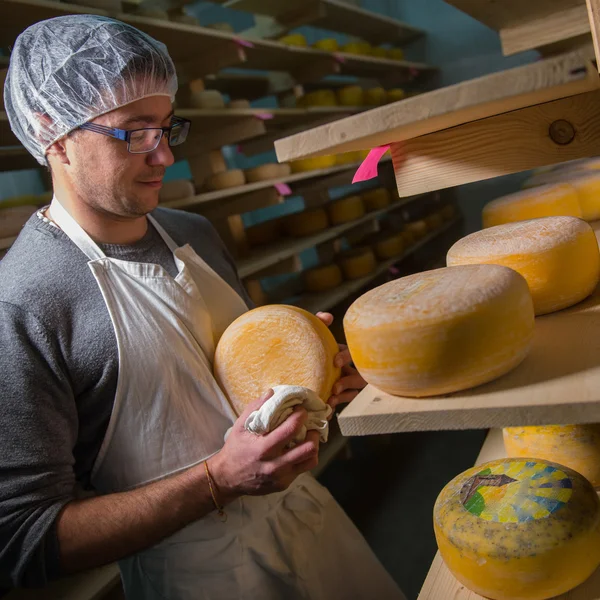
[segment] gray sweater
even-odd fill
[[[39,586],[60,575],[56,518],[62,507],[74,497],[75,483],[88,488],[91,469],[103,439],[112,410],[117,383],[118,357],[115,334],[102,296],[83,253],[57,227],[34,214],[0,265],[0,559],[0,587]],[[188,242],[200,256],[252,306],[237,275],[234,263],[214,229],[204,217],[180,211],[159,208],[152,214],[179,246]],[[109,256],[127,260],[160,264],[172,275],[177,275],[173,256],[154,228],[150,225],[143,239],[131,246],[103,245],[103,250]]]

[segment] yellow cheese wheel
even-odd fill
[[[261,284],[260,280],[252,279],[246,279],[244,283],[248,294],[253,303],[257,306],[262,306],[268,304],[268,298]]]
[[[338,286],[342,283],[343,279],[342,273],[340,267],[336,264],[329,264],[316,267],[308,270],[303,273],[303,277],[305,289],[310,292],[323,292],[334,288]]]
[[[356,151],[342,153],[336,155],[336,164],[339,165],[352,164],[361,162],[361,157],[360,152]]]
[[[249,100],[245,99],[238,99],[234,100],[231,100],[228,105],[228,108],[233,109],[246,109],[251,108],[251,105]]]
[[[352,280],[361,278],[370,274],[376,269],[377,263],[373,250],[370,248],[358,248],[342,253],[339,258],[339,263],[345,279]]]
[[[336,162],[336,155],[328,155],[322,156],[295,160],[290,163],[291,167],[292,173],[297,173],[329,168],[335,166]]]
[[[205,90],[203,91],[191,91],[190,96],[190,103],[193,108],[208,109],[218,109],[225,108],[225,102],[221,93],[216,90]]]
[[[579,302],[591,294],[600,280],[600,253],[596,237],[590,225],[583,220],[573,217],[546,217],[493,227],[470,234],[453,245],[447,255],[447,266],[470,264],[497,264],[509,267],[520,273],[527,281],[533,300],[536,316],[563,309]]]
[[[388,54],[388,50],[386,48],[380,47],[372,47],[370,53],[370,55],[378,58],[386,58]]]
[[[337,92],[337,101],[339,105],[356,107],[364,105],[364,90],[358,84],[341,88]]]
[[[582,215],[577,192],[572,186],[566,183],[543,186],[519,192],[499,198],[485,205],[483,209],[482,218],[484,227],[490,227],[510,222],[520,221],[547,216],[570,216],[581,217]]]
[[[326,211],[321,208],[316,208],[287,216],[284,221],[284,226],[287,233],[294,237],[301,237],[314,234],[327,228],[329,223]]]
[[[241,169],[236,169],[216,174],[210,177],[208,181],[208,186],[213,190],[221,190],[244,185],[246,181],[244,173]]]
[[[386,92],[386,102],[391,103],[396,102],[402,100],[406,97],[406,92],[402,89],[399,88],[395,89],[391,89]]]
[[[218,174],[227,171],[227,165],[225,159],[221,150],[217,149],[215,150],[211,150],[208,155],[209,161],[210,172],[213,174]]]
[[[250,227],[245,230],[246,239],[249,245],[254,247],[272,243],[278,240],[281,235],[281,221],[277,219],[272,219]]]
[[[436,212],[427,216],[425,220],[426,222],[428,231],[434,231],[440,228],[443,224],[443,218],[441,214]]]
[[[265,181],[279,178],[281,173],[280,165],[274,163],[270,164],[266,164],[253,168],[245,170],[246,181],[249,183],[253,183],[261,181]]]
[[[421,239],[427,235],[429,229],[425,220],[421,220],[410,222],[405,224],[405,230],[412,234],[414,240],[417,241]]]
[[[556,425],[517,427],[504,428],[503,433],[505,449],[509,457],[535,457],[564,465],[578,472],[591,482],[594,487],[600,488],[600,424],[580,424],[576,425]]]
[[[391,48],[393,49],[388,49],[387,54],[388,58],[395,60],[401,61],[404,60],[404,52],[402,49],[398,48]]]
[[[279,42],[287,45],[301,47],[307,47],[308,45],[307,41],[304,35],[300,34],[290,34],[279,39]]]
[[[318,90],[306,94],[299,99],[300,103],[303,107],[319,107],[336,106],[337,104],[336,94],[331,90]]]
[[[331,52],[335,52],[339,50],[339,45],[337,40],[333,38],[326,38],[318,41],[313,44],[313,47],[320,50]]]
[[[367,55],[371,53],[372,46],[366,42],[352,42],[342,46],[342,51],[350,54]]]
[[[362,194],[363,203],[367,212],[371,212],[385,208],[390,204],[392,199],[389,190],[382,188],[376,188],[378,189],[371,190]]]
[[[37,206],[31,205],[15,206],[6,208],[2,208],[2,204],[0,202],[0,238],[18,236],[22,228],[32,215],[38,210]]]
[[[283,163],[278,165],[279,167],[278,178],[282,178],[286,177],[290,175],[292,171],[291,165],[287,163]]]
[[[180,179],[163,183],[162,187],[159,192],[159,201],[164,202],[173,201],[195,196],[195,188],[191,181],[184,179]]]
[[[413,397],[433,396],[470,388],[492,380],[515,368],[525,357],[529,350],[533,334],[534,316],[532,300],[525,279],[510,268],[494,265],[467,265],[432,270],[397,279],[368,292],[353,303],[344,317],[344,330],[354,362],[361,375],[371,384],[390,394]]]
[[[364,205],[360,196],[351,196],[349,197],[334,201],[327,205],[327,210],[331,224],[336,225],[349,222],[361,218],[365,213]]]
[[[600,219],[600,175],[587,175],[570,179],[569,183],[574,187],[577,192],[583,219],[587,221],[594,221]]]
[[[196,79],[191,81],[188,85],[189,88],[191,92],[200,92],[205,90],[205,85],[203,80],[201,79]]]
[[[379,260],[386,260],[401,255],[405,247],[405,240],[403,234],[398,232],[399,233],[393,233],[383,237],[375,242],[373,247],[376,255]]]
[[[370,106],[378,106],[384,104],[386,101],[386,90],[380,87],[372,88],[365,90],[364,95],[364,101],[365,105]]]
[[[450,204],[445,206],[441,209],[442,218],[443,216],[444,221],[448,221],[452,220],[455,215],[457,211],[454,205]]]
[[[340,370],[334,366],[334,359],[339,350],[336,341],[327,327],[317,317],[299,308],[282,305],[268,305],[245,313],[233,322],[222,335],[215,352],[214,367],[215,377],[237,412],[241,413],[247,404],[257,399],[270,388],[279,385],[299,385],[313,390],[326,402],[330,396],[333,385],[340,378]]]
[[[465,587],[482,596],[495,600],[545,600],[567,592],[586,580],[600,563],[600,505],[597,496],[589,482],[573,470],[559,464],[533,458],[505,458],[474,467],[457,476],[441,492],[434,506],[434,531],[441,555],[448,568]]]

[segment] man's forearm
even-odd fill
[[[203,463],[184,472],[130,491],[73,501],[66,505],[58,518],[57,531],[60,549],[61,567],[66,574],[106,564],[135,553],[153,545],[214,510],[214,506]]]

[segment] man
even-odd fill
[[[0,314],[3,417],[0,426],[0,585],[39,585],[54,577],[119,560],[127,598],[149,600],[322,598],[401,599],[402,595],[333,498],[307,472],[317,464],[318,438],[315,431],[291,451],[285,448],[307,418],[301,409],[270,434],[259,438],[244,429],[245,418],[269,396],[256,401],[238,420],[212,376],[213,345],[224,328],[247,309],[249,303],[228,253],[208,222],[197,215],[156,208],[164,170],[174,162],[170,147],[185,141],[190,123],[173,116],[172,101],[177,88],[174,66],[163,45],[128,25],[98,16],[81,15],[48,20],[28,28],[15,42],[5,89],[5,103],[13,131],[40,163],[51,167],[54,191],[53,204],[32,217],[0,266]],[[364,384],[344,350],[336,359],[345,370],[329,403],[351,400]],[[77,493],[79,488],[94,490],[92,496]],[[225,444],[223,434],[234,425]],[[329,325],[331,315],[319,315]]]

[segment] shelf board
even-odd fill
[[[579,94],[600,88],[600,79],[592,63],[593,53],[589,50],[567,54],[485,76],[429,92],[407,99],[279,140],[275,144],[279,161],[285,161],[303,157],[364,149],[411,139],[519,109]]]
[[[41,168],[41,166],[29,153],[23,146],[15,146],[13,147],[0,147],[0,171],[12,171],[37,168]]]
[[[358,292],[378,277],[387,272],[389,268],[401,262],[435,239],[458,223],[460,219],[454,219],[446,224],[438,230],[432,233],[407,249],[405,253],[399,256],[380,262],[372,273],[359,279],[344,282],[333,290],[320,293],[307,293],[294,302],[295,305],[312,313],[329,310],[352,295]]]
[[[290,91],[298,84],[290,74],[279,72],[274,72],[261,74],[255,73],[231,72],[221,72],[216,75],[210,75],[204,78],[204,84],[207,89],[213,89],[228,95],[233,99],[244,99],[253,100]]]

